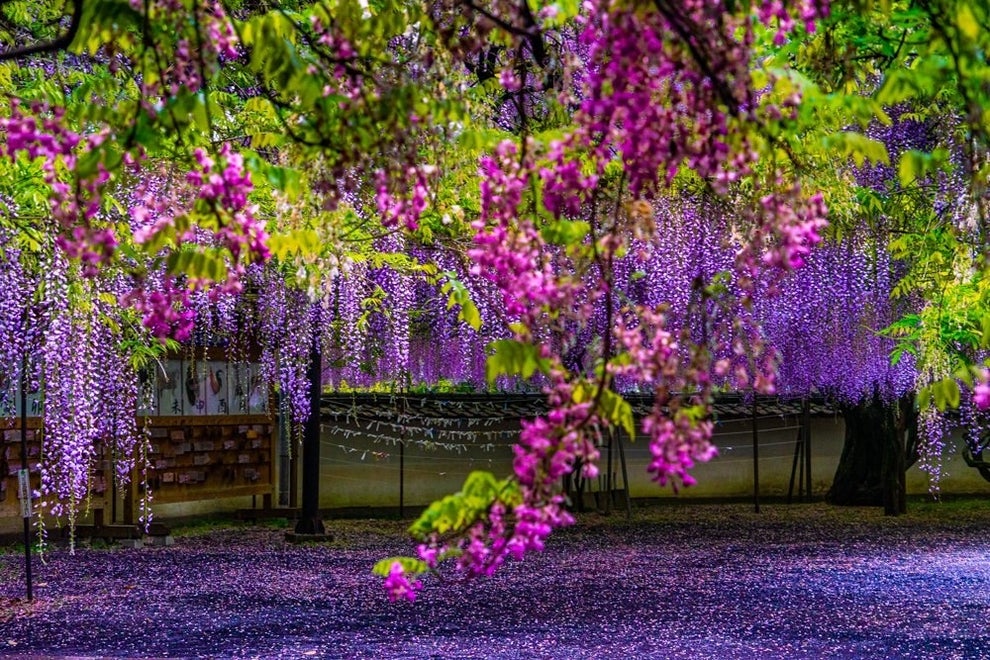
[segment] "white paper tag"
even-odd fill
[[[26,469],[20,469],[18,473],[19,494],[22,518],[31,518],[31,497],[29,471]]]

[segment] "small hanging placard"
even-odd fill
[[[31,518],[31,498],[29,472],[27,469],[20,469],[18,473],[19,494],[22,518]]]

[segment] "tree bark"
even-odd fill
[[[913,404],[913,396],[907,395],[898,401],[887,403],[875,396],[871,400],[842,408],[846,427],[843,449],[833,482],[825,499],[832,504],[847,506],[883,506],[886,515],[896,516],[906,512],[906,470],[916,459],[916,415]]]

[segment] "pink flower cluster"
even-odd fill
[[[270,255],[267,245],[268,235],[255,216],[257,206],[249,203],[247,198],[254,188],[249,175],[245,170],[242,155],[232,150],[229,142],[221,145],[217,162],[203,149],[197,148],[193,154],[200,169],[190,171],[187,175],[187,181],[198,188],[197,197],[207,203],[209,208],[217,217],[220,225],[214,234],[215,238],[231,252],[237,274],[243,274],[243,261],[261,263],[267,260]]]
[[[149,169],[143,158],[126,154],[124,160],[126,167],[134,177],[134,184],[131,188],[128,209],[133,240],[139,245],[145,245],[159,233],[173,226],[175,218],[187,204],[183,196],[189,192],[183,184],[175,182],[171,173],[161,168],[157,170]]]
[[[631,327],[625,319],[620,318],[615,330],[616,339],[630,357],[626,365],[613,365],[610,370],[617,375],[632,376],[639,382],[650,385],[656,393],[653,409],[642,421],[642,429],[650,438],[651,462],[647,469],[662,486],[671,481],[676,491],[678,484],[689,486],[696,482],[687,471],[700,461],[708,461],[718,453],[711,443],[713,427],[709,420],[711,379],[708,355],[704,347],[694,347],[692,359],[685,362],[675,337],[666,330],[666,318],[662,312],[637,307],[635,313],[639,324]],[[716,371],[726,371],[727,364],[717,364]],[[676,392],[685,393],[675,397]]]
[[[579,128],[565,143],[589,149],[596,174],[590,177],[581,176],[574,160],[561,157],[556,148],[551,154],[552,166],[540,173],[546,183],[545,204],[552,214],[573,214],[615,153],[620,155],[632,195],[645,196],[655,192],[661,180],[671,181],[684,163],[722,192],[749,172],[757,157],[744,138],[733,146],[729,137],[731,116],[750,112],[758,107],[750,76],[753,36],[752,17],[729,13],[722,2],[707,0],[681,0],[649,13],[613,0],[589,0],[580,41],[588,50],[588,69],[582,103],[576,119]],[[765,24],[777,21],[779,41],[793,29],[795,13],[813,31],[815,19],[828,15],[828,0],[800,0],[797,7],[779,0],[762,0],[757,7],[758,18]],[[768,117],[782,117],[779,107],[763,108]]]
[[[584,478],[593,478],[597,476],[597,467],[595,463],[599,455],[598,450],[585,434],[580,433],[573,429],[574,423],[586,420],[589,415],[588,404],[580,404],[565,408],[554,408],[546,418],[539,417],[532,421],[523,421],[519,442],[513,448],[514,457],[513,470],[521,485],[530,488],[545,488],[547,484],[552,484],[573,471],[577,460],[581,460]]]
[[[376,174],[377,189],[376,198],[377,208],[382,217],[383,225],[390,228],[401,226],[413,232],[419,225],[419,220],[428,205],[429,189],[428,177],[434,173],[434,168],[427,166],[410,166],[405,173],[407,180],[406,185],[411,187],[411,191],[403,196],[393,191],[396,181],[391,181],[386,173],[380,169]]]
[[[760,203],[777,239],[763,255],[763,262],[767,265],[785,269],[796,269],[802,267],[811,249],[821,241],[820,231],[827,225],[827,209],[821,193],[817,193],[806,199],[800,198],[800,188],[796,186],[783,194],[771,193],[761,198]]]
[[[160,339],[173,338],[180,342],[190,338],[194,323],[194,313],[189,307],[189,290],[184,287],[176,287],[173,278],[166,276],[161,286],[154,290],[138,285],[120,299],[122,304],[131,306],[142,315],[142,323],[154,337]]]
[[[503,503],[495,502],[488,511],[487,520],[480,521],[471,527],[457,545],[461,553],[457,560],[458,569],[469,577],[491,576],[510,558],[521,561],[527,552],[541,552],[545,546],[545,541],[554,529],[572,524],[573,518],[564,507],[564,496],[557,494],[538,504],[520,503],[511,508],[511,515]]]
[[[210,44],[215,51],[220,61],[237,59],[240,55],[238,48],[238,38],[232,24],[225,11],[222,2],[215,0],[211,2],[204,3],[206,43]]]
[[[616,375],[634,375],[637,381],[647,383],[664,383],[678,379],[680,372],[680,356],[677,342],[673,335],[665,329],[666,320],[662,312],[639,307],[635,311],[640,323],[631,327],[625,318],[619,318],[614,331],[615,336],[630,358],[627,364],[611,366],[611,371]]]
[[[392,564],[388,575],[385,579],[383,585],[387,592],[390,601],[394,602],[405,599],[411,602],[415,601],[417,592],[422,587],[422,583],[418,580],[414,581],[410,581],[406,575],[405,570],[400,562],[397,561]]]
[[[983,368],[978,375],[976,384],[973,389],[973,401],[979,410],[987,410],[990,406],[990,370]]]
[[[43,104],[32,105],[31,114],[23,112],[16,98],[12,103],[11,117],[0,120],[0,127],[6,132],[6,144],[0,151],[15,161],[21,152],[30,160],[41,159],[45,183],[50,187],[50,206],[52,214],[61,228],[56,241],[69,257],[80,259],[83,274],[90,277],[95,275],[99,266],[113,258],[118,239],[112,229],[106,226],[98,226],[103,188],[110,179],[110,174],[100,163],[93,174],[81,177],[76,174],[79,156],[96,148],[106,138],[105,134],[96,134],[85,139],[65,125],[64,108],[51,108]],[[70,181],[64,180],[59,171],[68,172]]]
[[[583,175],[579,161],[574,154],[568,154],[565,143],[556,141],[551,144],[549,156],[553,166],[541,168],[540,176],[543,181],[543,204],[555,216],[578,217],[589,193],[597,186],[599,178],[598,174]]]
[[[816,20],[827,17],[829,10],[829,0],[803,0],[797,3],[787,3],[782,0],[761,0],[758,6],[758,18],[762,24],[769,26],[775,21],[778,29],[774,37],[774,43],[779,46],[785,42],[788,34],[793,31],[795,25],[793,5],[797,5],[797,16],[803,23],[806,31],[810,33],[814,32]]]
[[[670,480],[676,492],[679,483],[684,486],[694,485],[697,481],[687,472],[698,462],[705,462],[717,455],[717,449],[711,442],[713,427],[711,420],[695,420],[683,409],[672,414],[656,406],[642,422],[643,431],[650,437],[650,450],[652,458],[647,470],[660,485],[665,485]]]
[[[321,55],[319,62],[311,65],[310,73],[314,75],[321,74],[325,76],[324,96],[328,97],[332,94],[338,94],[345,99],[340,102],[341,108],[348,107],[351,102],[361,98],[363,77],[358,69],[354,65],[358,55],[352,43],[337,29],[332,25],[327,25],[320,17],[313,15],[310,19],[310,25],[313,31],[314,47]]]
[[[217,70],[221,61],[239,58],[238,40],[232,24],[219,0],[207,0],[193,4],[192,10],[180,0],[131,0],[131,6],[137,11],[149,14],[162,29],[175,39],[174,51],[160,53],[161,60],[170,63],[163,73],[161,82],[150,84],[142,82],[142,94],[145,98],[145,108],[154,113],[160,107],[150,100],[161,96],[164,92],[171,96],[177,96],[183,88],[192,94],[199,91],[205,83],[203,74],[208,76]],[[155,48],[163,48],[156,43]]]
[[[594,478],[597,474],[598,449],[591,437],[591,431],[602,423],[591,411],[590,403],[572,404],[572,389],[559,368],[550,374],[554,385],[547,390],[552,409],[546,416],[524,423],[520,441],[515,447],[514,473],[520,489],[510,504],[498,497],[490,505],[484,515],[454,540],[445,543],[435,534],[418,547],[419,558],[430,569],[435,569],[444,557],[457,556],[456,569],[467,577],[491,576],[510,558],[520,560],[529,552],[541,552],[547,538],[554,529],[572,524],[574,519],[566,509],[566,499],[560,491],[560,479],[581,463],[584,478]]]
[[[590,403],[573,403],[572,389],[562,370],[556,369],[551,372],[552,385],[547,391],[551,409],[547,416],[524,422],[519,442],[513,447],[514,455],[513,467],[523,500],[511,508],[511,524],[505,524],[506,508],[498,501],[488,511],[488,520],[475,524],[460,547],[463,551],[458,566],[470,576],[491,575],[510,556],[518,560],[528,552],[543,550],[545,540],[554,529],[574,523],[573,518],[564,507],[566,498],[558,492],[561,478],[573,471],[578,463],[582,464],[583,478],[594,478],[598,472],[596,464],[600,454],[589,433],[601,422],[592,413]]]
[[[683,162],[706,178],[718,174],[733,158],[726,141],[729,115],[749,101],[749,48],[752,36],[744,21],[726,12],[720,3],[703,0],[684,0],[677,5],[678,20],[695,28],[695,49],[710,58],[703,68],[693,56],[693,50],[679,37],[678,26],[661,12],[644,12],[606,0],[589,3],[590,11],[580,41],[589,48],[590,67],[584,98],[578,115],[579,141],[594,151],[594,158],[602,167],[616,151],[621,157],[632,194],[637,197],[655,191],[660,176],[671,180]]]
[[[473,261],[470,272],[494,283],[500,290],[509,315],[518,317],[535,318],[542,306],[557,307],[563,304],[567,297],[566,289],[555,275],[548,259],[544,241],[530,220],[520,216],[519,208],[529,176],[529,169],[518,162],[516,145],[505,140],[498,147],[495,158],[486,156],[480,163],[481,187],[481,215],[473,224],[475,248],[469,249],[468,254]]]
[[[490,506],[483,518],[472,525],[458,538],[450,544],[444,543],[435,535],[426,543],[420,544],[417,550],[419,557],[430,570],[436,569],[443,558],[449,555],[456,556],[456,568],[463,575],[470,578],[485,576],[490,577],[509,559],[522,560],[527,552],[539,552],[544,549],[546,540],[553,530],[573,523],[573,517],[565,510],[565,497],[559,493],[537,503],[523,501],[512,506],[497,500]],[[422,586],[420,582],[410,583],[407,578],[400,589],[396,589],[399,580],[395,577],[391,582],[387,578],[384,587],[391,593],[398,591],[405,594],[401,589],[418,590]]]

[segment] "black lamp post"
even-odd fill
[[[302,490],[300,515],[294,531],[295,535],[322,536],[326,534],[319,510],[320,452],[320,402],[322,391],[322,358],[318,333],[314,332],[313,344],[311,348],[310,362],[307,375],[310,388],[310,406],[309,415],[303,429],[302,464]]]

